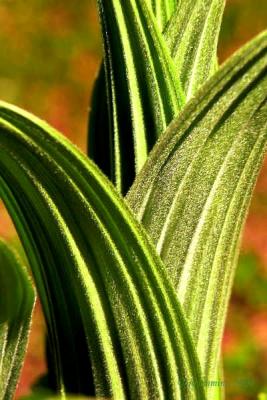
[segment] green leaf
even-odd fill
[[[108,96],[106,84],[104,63],[102,61],[94,87],[91,102],[88,131],[88,153],[89,155],[101,169],[109,179],[115,181],[114,162],[114,142],[113,132],[109,128],[109,120],[108,115],[109,111],[108,104]],[[159,22],[170,18],[177,4],[177,0],[152,0],[147,2],[151,6],[157,20],[158,27],[160,25]],[[151,144],[146,146],[150,149],[155,141],[155,137],[153,140],[153,132],[148,131],[147,134],[152,137],[147,139],[146,141]],[[129,161],[129,145],[127,145],[127,158]],[[128,184],[125,189],[126,192],[129,185]],[[123,154],[121,158],[126,159]],[[128,132],[130,137],[133,135]],[[130,110],[127,111],[130,115]],[[131,160],[134,164],[134,159]]]
[[[0,103],[0,168],[2,197],[16,226],[28,257],[42,302],[47,322],[50,341],[53,345],[61,390],[80,392],[84,393],[91,378],[89,368],[82,363],[82,355],[89,355],[92,365],[96,395],[107,396],[122,400],[128,398],[156,399],[205,398],[197,360],[188,329],[175,292],[168,278],[160,259],[145,233],[115,189],[93,163],[53,129],[36,118],[14,107]],[[87,338],[87,344],[77,340],[77,334]]]
[[[183,0],[177,8],[168,25],[164,33],[165,40],[170,49],[171,55],[175,62],[177,69],[177,73],[182,84],[187,100],[191,98],[196,92],[199,87],[213,74],[217,61],[217,49],[218,39],[225,2],[225,0]]]
[[[156,18],[155,20],[142,0],[127,0],[122,3],[117,0],[99,0],[105,51],[106,74],[102,65],[93,92],[88,134],[88,155],[115,184],[119,191],[125,194],[145,161],[149,152],[153,147],[158,137],[184,104],[184,97],[180,88],[181,81],[188,100],[196,91],[215,70],[217,66],[217,43],[225,0],[217,0],[179,1],[175,0],[151,0],[147,1]],[[175,69],[172,64],[167,46],[177,67]],[[160,33],[169,22],[164,32],[164,39]]]
[[[165,28],[167,23],[170,19],[174,12],[178,7],[178,3],[180,8],[180,0],[147,0],[148,4],[150,4],[157,21],[157,23],[161,31]]]
[[[113,156],[113,138],[109,127],[107,95],[104,64],[102,62],[94,86],[92,95],[88,129],[88,155],[101,169],[104,174],[112,181],[113,179],[113,167],[114,163]]]
[[[216,372],[225,317],[239,248],[240,236],[254,186],[265,151],[267,111],[266,97],[267,89],[267,33],[265,32],[251,42],[226,63],[210,81],[198,92],[196,97],[185,108],[181,115],[173,122],[159,141],[137,179],[127,198],[130,205],[151,236],[177,290],[178,297],[182,303],[187,316],[204,375],[205,379],[213,380]]]
[[[0,399],[3,400],[13,399],[19,377],[25,354],[30,326],[35,297],[34,291],[26,271],[21,265],[17,258],[4,242],[0,240]]]
[[[94,100],[100,98],[100,110],[93,111],[93,117],[89,131],[91,136],[101,135],[100,139],[89,139],[89,156],[94,159],[100,160],[100,167],[105,170],[107,162],[110,166],[111,170],[110,176],[118,189],[123,193],[127,191],[133,181],[136,174],[144,164],[148,154],[158,137],[166,128],[173,118],[181,109],[184,103],[184,96],[169,52],[150,7],[142,0],[126,0],[122,2],[115,0],[98,0],[104,45],[105,77],[107,94],[104,94],[103,71],[100,75],[99,82],[95,89]],[[103,96],[107,96],[107,108],[104,108],[104,130],[101,129],[102,125],[96,117],[102,112]],[[97,156],[102,141],[109,148],[103,151],[104,156]],[[108,160],[104,159],[106,154],[110,154]],[[97,149],[93,144],[98,145]]]

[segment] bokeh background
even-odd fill
[[[0,0],[0,98],[25,108],[43,118],[61,131],[84,151],[86,144],[86,133],[90,94],[101,57],[101,42],[95,0],[26,0]],[[245,230],[240,259],[228,316],[223,346],[223,350],[227,399],[242,400],[255,399],[260,391],[267,391],[267,200],[267,160],[258,181]],[[219,58],[221,63],[245,42],[267,26],[267,0],[228,0],[224,17],[219,46]],[[44,335],[45,329],[39,304],[37,304],[34,316],[33,327],[26,361],[17,393],[17,397],[29,393],[29,387],[41,373],[45,372],[44,351]],[[9,218],[2,204],[0,202],[0,235],[17,245],[18,240]]]

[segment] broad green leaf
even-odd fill
[[[34,291],[26,271],[21,265],[17,258],[4,242],[0,240],[0,400],[6,400],[13,399],[24,358],[26,349],[31,321],[32,312],[35,300],[35,296]]]
[[[107,92],[104,63],[102,62],[95,82],[91,102],[91,106],[88,130],[88,154],[111,181],[114,174],[113,145],[114,138],[113,133],[109,128],[108,107]],[[157,20],[157,23],[159,27],[163,24],[162,30],[173,13],[177,4],[177,0],[148,0],[148,5],[151,6]],[[156,139],[154,138],[152,142],[146,147],[152,147]],[[129,144],[126,148],[128,154],[127,156],[129,160]],[[151,140],[148,136],[147,143],[151,142]],[[130,136],[133,134],[128,132]],[[151,135],[153,138],[153,131]],[[123,153],[124,149],[120,151]]]
[[[112,160],[113,152],[112,153],[114,139],[113,134],[109,128],[107,90],[105,78],[105,69],[102,61],[95,83],[92,96],[88,132],[88,152],[90,156],[107,176],[112,180],[113,169],[114,160]],[[164,26],[174,12],[178,0],[146,0],[151,7],[157,20],[158,27],[162,26],[159,21],[164,21]],[[129,146],[126,147],[129,154]],[[149,138],[147,142],[151,141]]]
[[[31,115],[5,103],[0,103],[0,158],[1,194],[19,233],[32,269],[47,321],[49,337],[55,352],[55,361],[62,392],[71,390],[70,386],[85,390],[90,381],[90,371],[83,361],[82,355],[89,355],[92,365],[96,395],[105,396],[120,400],[128,398],[157,399],[204,399],[204,391],[196,357],[187,326],[176,295],[160,259],[145,233],[115,189],[93,163],[89,160],[64,138],[47,125]],[[75,339],[87,337],[87,346]]]
[[[99,161],[98,154],[99,149],[92,145],[92,141],[99,146],[99,142],[105,143],[108,149],[103,152],[110,155],[107,161],[111,168],[110,176],[118,189],[123,193],[127,191],[133,181],[136,174],[144,164],[148,154],[158,137],[181,109],[184,103],[184,96],[168,49],[150,7],[142,0],[126,0],[122,2],[118,0],[98,0],[99,12],[102,27],[104,46],[105,75],[107,95],[107,110],[103,116],[105,129],[101,129],[99,120],[93,116],[93,121],[89,130],[91,135],[103,137],[96,139],[89,139],[89,156]],[[94,98],[103,99],[103,71],[99,79]],[[106,160],[101,154],[100,159],[104,164],[100,163],[100,167],[105,170]],[[101,110],[92,111],[97,117]]]
[[[130,205],[152,238],[176,288],[178,297],[182,303],[187,316],[204,375],[205,379],[213,380],[216,372],[225,317],[239,248],[240,236],[250,201],[251,195],[265,151],[266,139],[267,106],[266,102],[267,86],[267,35],[266,31],[246,46],[228,61],[185,108],[180,117],[173,122],[159,141],[137,179],[127,198]]]
[[[199,87],[214,73],[214,68],[217,62],[217,50],[218,38],[221,25],[221,21],[225,4],[225,0],[182,0],[177,8],[168,25],[164,33],[165,40],[170,49],[171,55],[175,62],[177,69],[177,73],[182,84],[187,100],[191,98]]]
[[[217,63],[217,42],[225,0],[217,0],[180,1],[174,0],[151,0],[147,1],[157,19],[154,19],[142,0],[128,0],[122,3],[117,0],[99,0],[103,34],[105,45],[106,79],[103,64],[101,67],[92,98],[92,107],[89,120],[88,143],[88,154],[114,183],[122,193],[126,193],[135,177],[146,159],[147,155],[166,126],[179,111],[184,102],[180,87],[180,80],[186,92],[187,99],[191,97],[199,86],[215,71]],[[168,54],[170,50],[176,65],[175,71]],[[168,20],[169,22],[164,32],[164,41],[160,34]],[[176,92],[176,101],[172,97],[172,92]]]

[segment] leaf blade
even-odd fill
[[[174,12],[175,10],[178,6],[180,2],[179,0],[149,0],[148,2],[151,6],[156,19],[159,27],[161,31],[163,31]]]
[[[94,119],[89,126],[89,132],[91,136],[99,136],[109,137],[109,141],[105,145],[110,146],[111,158],[110,166],[112,170],[109,174],[119,190],[125,193],[132,182],[137,171],[139,171],[157,138],[184,104],[184,96],[166,45],[151,10],[145,2],[129,0],[122,3],[115,0],[110,1],[103,0],[99,2],[99,11],[102,28],[105,54],[104,59],[105,63],[108,121],[105,125],[110,134],[102,133]],[[93,137],[89,142],[89,155],[95,157],[98,152],[94,145]],[[95,112],[96,104],[92,111],[93,117]],[[105,154],[109,154],[109,150],[105,150]],[[125,155],[124,148],[128,148]],[[99,93],[98,88],[94,90]],[[124,172],[127,167],[127,174]]]
[[[1,296],[0,313],[0,398],[4,400],[12,399],[17,385],[27,346],[33,308],[35,301],[35,293],[25,270],[21,265],[11,249],[0,239],[0,276],[1,280],[0,287]]]
[[[176,65],[178,76],[180,77],[186,96],[187,101],[193,96],[200,87],[214,72],[214,67],[217,63],[217,49],[218,39],[225,2],[224,0],[206,0],[190,1],[184,0],[176,10],[164,32],[164,36]]]
[[[266,31],[249,44],[229,61],[224,66],[203,88],[195,99],[190,102],[176,122],[172,123],[153,151],[148,161],[127,197],[130,205],[153,239],[176,287],[178,296],[184,306],[198,351],[203,372],[206,379],[214,380],[214,372],[217,367],[221,339],[240,235],[256,178],[262,159],[266,143],[266,78],[267,58],[266,54],[267,38]]]
[[[46,251],[48,255],[42,254],[44,266],[36,265],[35,260],[32,264],[37,284],[47,303],[50,296],[45,297],[44,288],[45,279],[39,273],[43,271],[47,280],[46,289],[57,291],[60,281],[65,282],[61,289],[67,305],[68,297],[76,297],[77,310],[67,309],[66,321],[76,313],[80,317],[84,331],[89,340],[88,346],[93,367],[97,395],[112,395],[116,398],[164,398],[165,394],[174,399],[189,395],[200,399],[205,397],[194,351],[184,318],[175,294],[164,271],[162,264],[141,226],[137,222],[115,190],[95,166],[56,132],[34,117],[1,102],[0,111],[0,169],[6,183],[16,189],[15,200],[26,219],[31,220],[30,228],[37,234],[46,233],[42,237],[42,246],[47,240]],[[48,323],[54,324],[48,310],[44,307]],[[185,384],[189,379],[195,384],[191,387]],[[70,365],[75,370],[75,359]],[[50,293],[51,299],[56,300],[56,296]],[[59,327],[51,327],[52,333]],[[64,326],[58,333],[64,333]],[[10,206],[10,214],[15,214]],[[85,353],[85,348],[77,350]]]

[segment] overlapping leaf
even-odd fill
[[[191,98],[199,87],[213,74],[217,65],[217,49],[218,39],[225,2],[225,0],[183,0],[177,8],[164,33],[164,37],[168,45],[173,59],[176,65],[176,70],[183,87],[187,100]]]
[[[160,399],[199,398],[204,397],[198,364],[187,327],[174,290],[167,277],[164,267],[141,227],[108,181],[92,163],[54,130],[35,118],[2,102],[0,108],[0,168],[2,196],[19,233],[31,265],[48,324],[49,336],[55,352],[55,361],[63,390],[72,389],[85,392],[91,378],[86,361],[86,355],[92,364],[96,394],[121,400],[125,398]],[[86,347],[82,343],[83,335],[88,341]]]
[[[108,105],[108,83],[113,79],[112,76],[105,76],[105,72],[104,63],[102,63],[96,80],[91,101],[91,106],[88,131],[88,151],[89,155],[109,178],[116,184],[115,174],[116,154],[114,154],[114,133],[111,127],[113,116],[108,114],[112,111],[112,107]],[[133,177],[135,174],[135,154],[143,151],[136,136],[136,148],[133,150],[133,134],[130,123],[126,131],[125,126],[124,127],[123,137],[129,136],[125,140],[124,147],[120,146],[120,163],[124,163],[129,175],[129,165],[131,165]],[[162,30],[172,15],[177,5],[178,0],[147,0],[147,3],[151,8],[156,18],[159,29]],[[157,136],[154,131],[150,129],[146,131],[146,148],[151,149],[156,140]],[[121,84],[119,76],[121,70],[125,71],[121,78],[121,82],[124,78],[128,68],[128,60],[124,57],[121,61],[124,65],[116,73],[118,76],[117,85]],[[118,86],[117,101],[122,104],[125,100],[123,93]],[[138,57],[138,62],[145,57],[137,51]],[[128,190],[130,183],[126,183],[124,193]],[[132,20],[128,29],[132,35]],[[106,58],[109,58],[107,53],[113,49],[106,48]],[[131,114],[131,104],[129,103],[128,113]],[[133,41],[139,41],[138,37],[134,36]],[[113,73],[109,69],[106,74]],[[129,182],[134,179],[131,175]],[[145,67],[146,56],[143,62]],[[122,106],[126,108],[126,103]],[[129,24],[128,19],[125,23]],[[112,101],[111,94],[109,99]],[[150,66],[148,62],[147,68]],[[146,104],[147,108],[150,105]],[[127,89],[129,91],[129,84]]]
[[[147,0],[147,3],[151,6],[157,22],[158,26],[161,31],[163,31],[172,16],[174,12],[178,7],[178,4],[180,8],[180,5],[181,1],[179,0]]]
[[[184,104],[184,97],[180,86],[179,79],[174,69],[174,65],[150,7],[142,0],[126,0],[122,2],[117,0],[99,0],[99,10],[102,27],[105,55],[105,74],[102,66],[93,99],[93,107],[89,132],[89,156],[97,161],[98,165],[105,171],[110,170],[109,175],[123,194],[127,191],[135,176],[144,163],[148,154],[158,137],[165,129]],[[104,107],[105,116],[99,117]]]
[[[13,253],[4,242],[0,241],[0,400],[6,400],[13,399],[17,383],[24,358],[27,344],[32,312],[35,299],[34,290],[24,269],[20,264]]]
[[[265,32],[249,44],[224,65],[220,70],[187,106],[179,118],[172,123],[155,148],[128,196],[128,202],[155,242],[159,253],[177,289],[177,293],[187,315],[205,378],[213,380],[216,372],[225,317],[238,251],[240,235],[247,211],[251,195],[266,147],[267,131],[266,127],[267,119],[267,33]]]
[[[224,0],[187,1],[167,0],[150,0],[146,2],[154,12],[154,19],[143,1],[130,0],[124,1],[113,0],[111,1],[99,1],[100,6],[103,35],[105,43],[105,58],[106,70],[101,66],[92,97],[92,107],[90,115],[88,138],[88,154],[114,183],[122,194],[126,192],[156,141],[166,126],[179,111],[183,105],[183,95],[179,89],[181,81],[189,98],[214,70],[216,59],[218,36],[224,4]],[[168,53],[171,53],[176,64],[176,69]],[[163,37],[161,33],[169,21]]]

